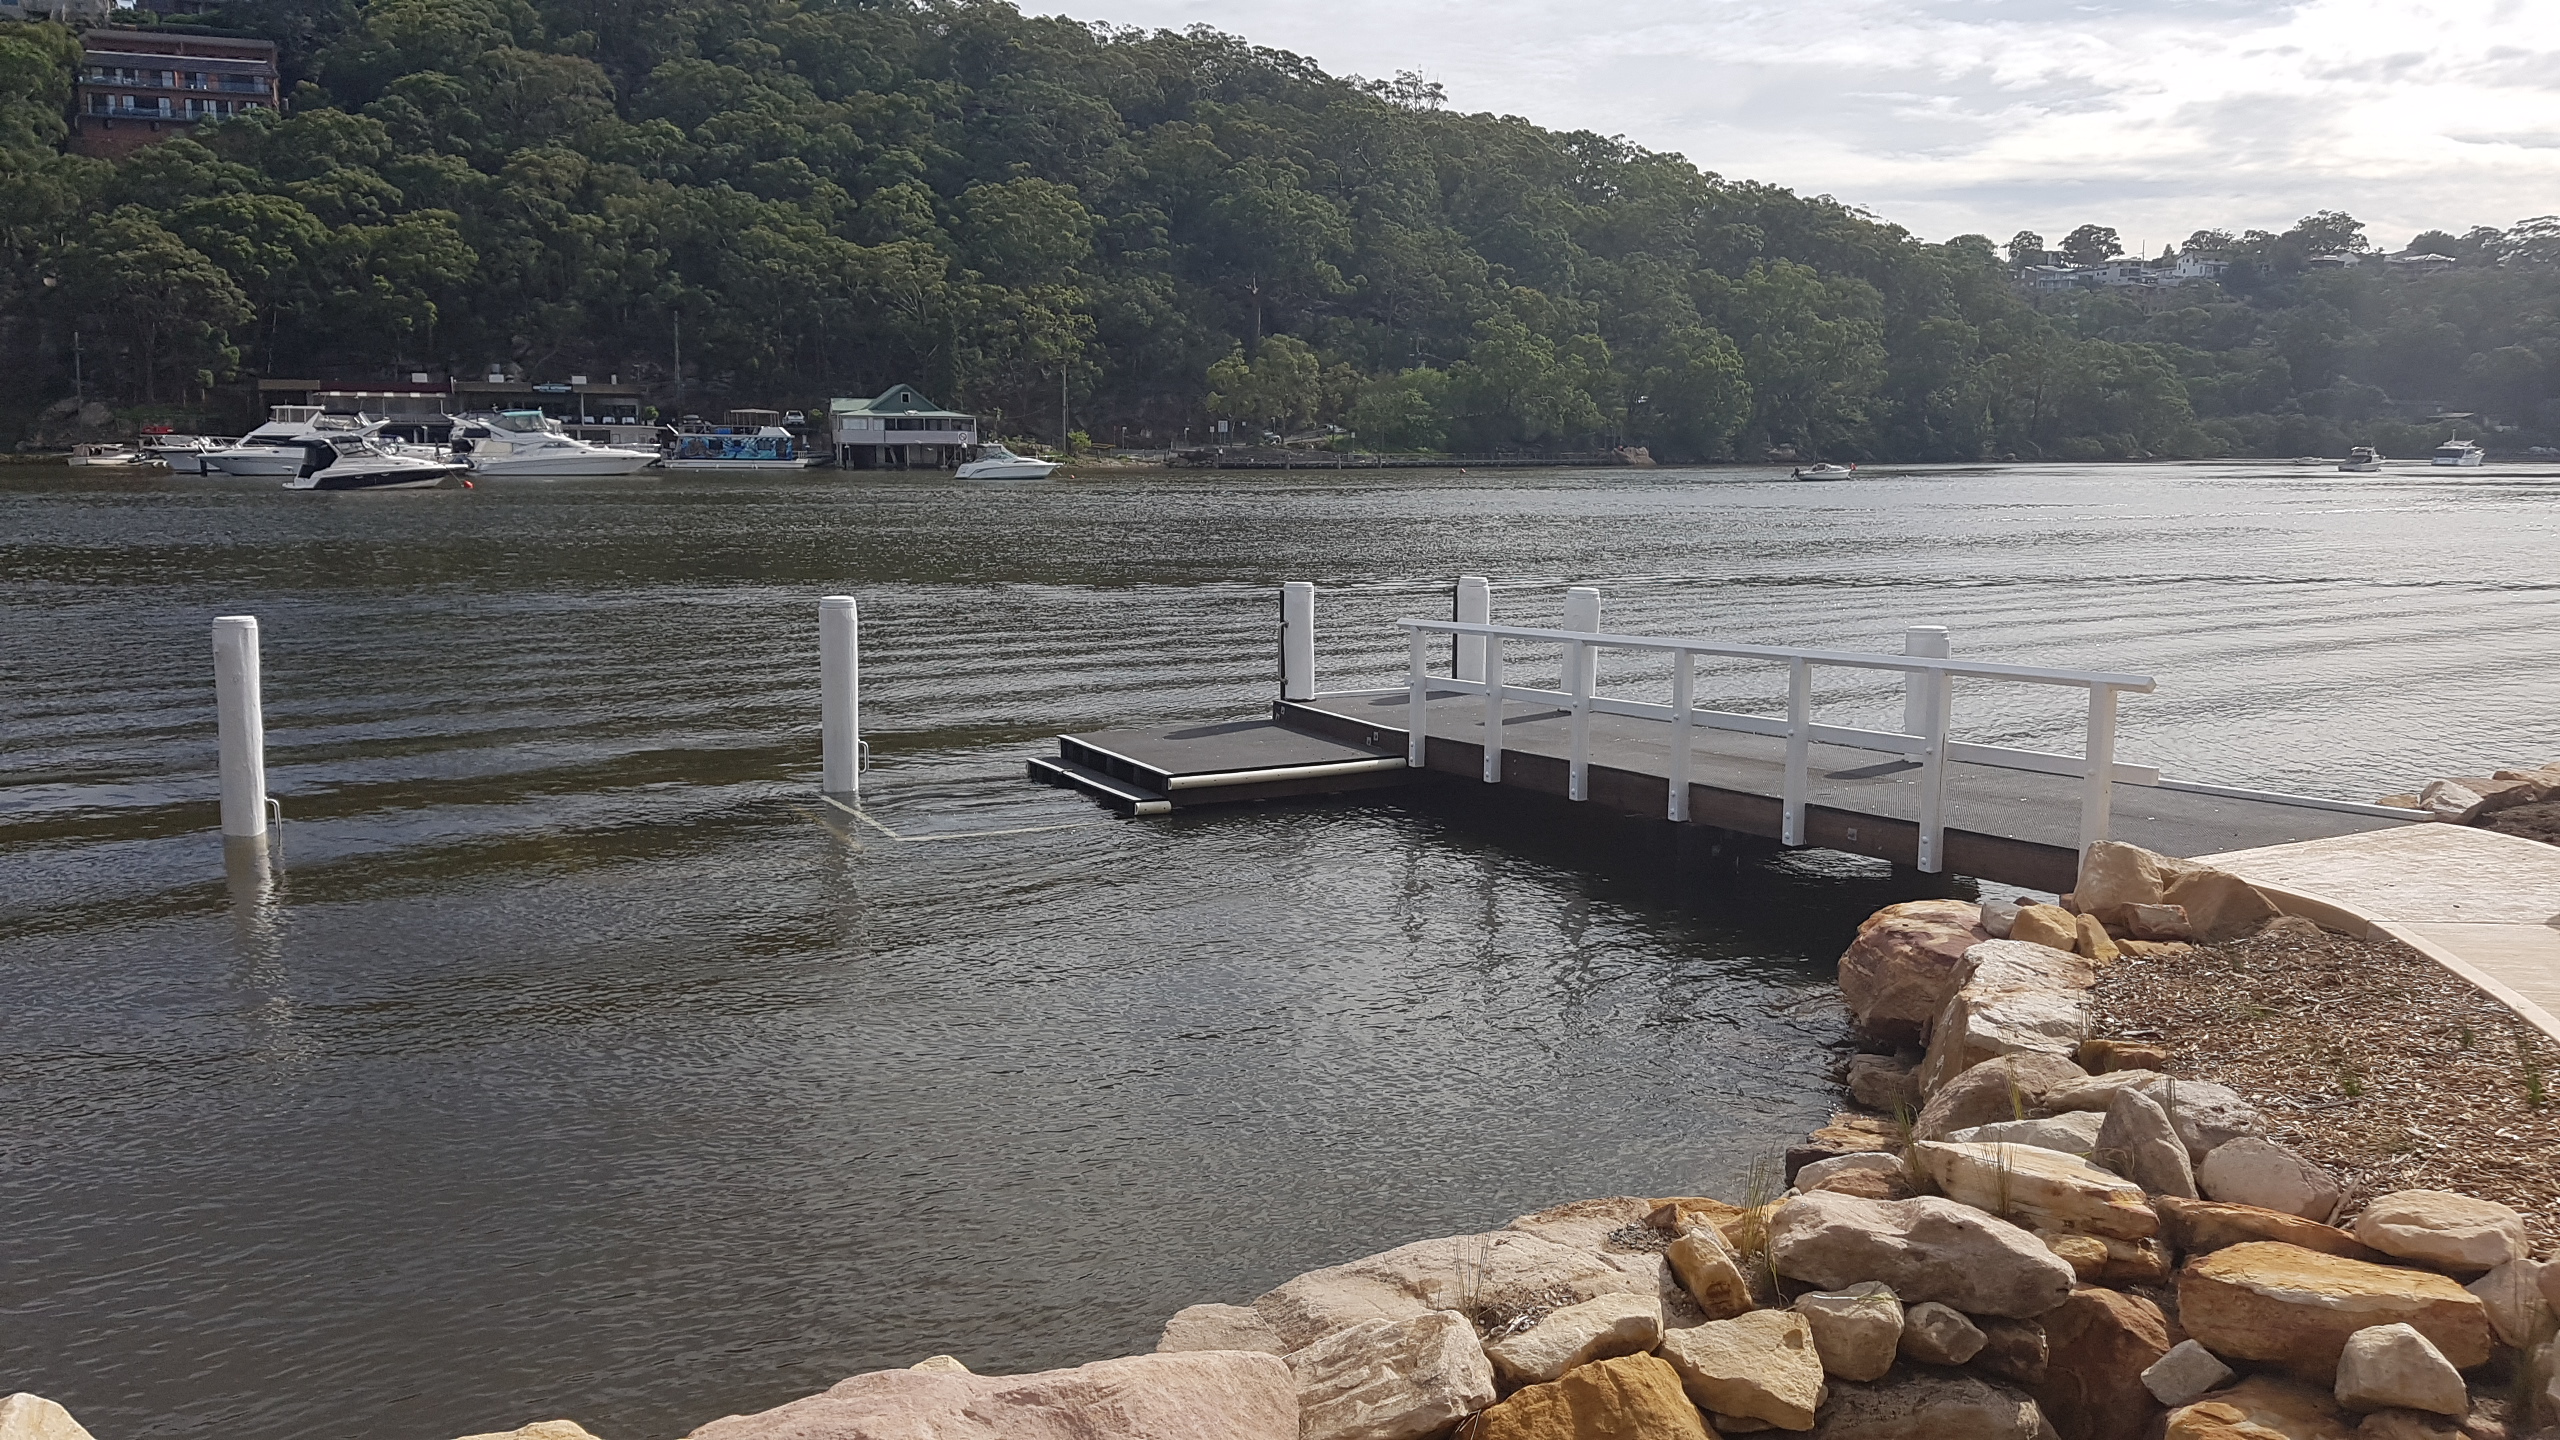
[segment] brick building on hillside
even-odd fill
[[[70,149],[82,154],[116,159],[185,131],[199,122],[232,118],[251,110],[281,107],[276,45],[264,40],[171,30],[93,29],[82,32],[83,59],[76,84]]]

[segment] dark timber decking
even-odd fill
[[[1406,753],[1408,694],[1402,689],[1275,702],[1272,719],[1060,737],[1060,759],[1031,761],[1034,778],[1078,786],[1125,810],[1146,814],[1181,805],[1321,793],[1414,781],[1481,786],[1485,702],[1479,694],[1432,692],[1424,777],[1396,767]],[[1945,777],[1945,870],[2055,892],[2076,883],[2081,788],[2078,778],[1955,762]],[[2273,799],[2239,798],[2123,783],[2114,786],[2110,836],[2173,856],[2204,855],[2391,828],[2406,822]],[[1814,744],[1804,838],[1813,846],[1915,865],[1919,763],[1878,752]],[[1780,836],[1785,740],[1730,731],[1692,730],[1690,823],[1774,840]],[[1658,721],[1596,714],[1592,717],[1587,806],[1633,817],[1663,821],[1667,811],[1672,726]],[[1569,712],[1511,701],[1504,708],[1501,788],[1561,797],[1568,793]]]

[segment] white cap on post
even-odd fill
[[[220,788],[221,833],[227,838],[258,838],[267,830],[258,622],[254,616],[224,616],[213,620]]]
[[[823,596],[820,603],[820,676],[822,695],[822,793],[858,796],[860,780],[860,725],[859,720],[858,611],[855,596]]]

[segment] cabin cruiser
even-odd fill
[[[558,423],[539,411],[470,412],[456,418],[449,438],[453,457],[466,461],[474,475],[488,478],[610,476],[633,474],[660,461],[657,452],[596,445],[567,436]]]
[[[205,456],[211,452],[236,446],[241,442],[236,438],[199,437],[147,432],[141,438],[141,451],[144,456],[165,464],[173,473],[195,475],[211,474],[205,463]]]
[[[204,473],[237,476],[293,477],[299,474],[306,458],[301,442],[307,438],[345,435],[368,436],[384,423],[359,416],[327,413],[317,406],[279,405],[271,408],[270,420],[247,433],[236,446],[202,453]]]
[[[2351,448],[2347,458],[2337,466],[2340,472],[2362,473],[2378,472],[2382,468],[2383,458],[2373,447],[2359,446]]]
[[[818,464],[822,456],[802,453],[799,438],[782,425],[779,411],[744,409],[727,412],[727,424],[715,427],[691,420],[678,432],[661,463],[669,471],[737,472],[802,469]]]
[[[1844,466],[1828,462],[1822,462],[1809,467],[1802,467],[1791,472],[1791,478],[1799,480],[1830,480],[1851,478],[1855,472],[1854,464]]]
[[[76,467],[107,466],[124,468],[143,467],[159,468],[160,462],[123,445],[113,444],[83,444],[75,446],[66,463]]]
[[[392,451],[367,434],[309,435],[295,442],[294,449],[302,457],[300,466],[284,489],[330,491],[433,488],[466,471],[466,465],[452,461],[434,461]]]
[[[959,466],[955,473],[956,478],[968,480],[1035,479],[1045,478],[1061,467],[1057,463],[1019,455],[1000,443],[990,442],[979,447],[977,458]]]
[[[2437,447],[2432,453],[2431,462],[2432,466],[2476,468],[2484,462],[2485,450],[2474,441],[2454,438]]]

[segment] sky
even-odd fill
[[[2281,230],[2316,209],[2343,209],[2365,222],[2376,245],[2396,250],[2423,228],[2464,229],[2560,212],[2560,1],[2198,0],[1688,0],[1074,0],[1066,11],[1024,0],[1024,10],[1148,28],[1207,25],[1313,58],[1331,72],[1381,78],[1409,69],[1445,86],[1451,108],[1519,115],[1554,129],[1591,129],[1685,156],[1705,170],[1834,196],[1933,240],[1974,231],[2003,242],[2023,228],[2055,241],[2080,223],[2108,224],[2149,255],[2201,228]]]

